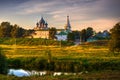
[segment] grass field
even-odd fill
[[[113,53],[109,52],[108,48],[105,46],[87,46],[89,45],[75,46],[64,47],[56,46],[28,46],[12,45],[0,45],[0,47],[2,47],[4,52],[8,58],[21,57],[46,57],[48,51],[49,52],[50,52],[52,56],[52,57],[59,58],[76,58],[85,57],[90,58],[88,57],[104,58],[120,58],[120,54],[114,55]]]
[[[52,69],[50,70],[57,71],[70,71],[75,72],[87,70],[91,73],[81,75],[71,76],[65,76],[57,77],[45,76],[45,79],[42,77],[34,77],[24,78],[19,78],[8,76],[9,77],[3,76],[2,77],[7,80],[12,80],[12,79],[16,80],[20,80],[22,79],[29,80],[27,79],[33,80],[34,78],[40,80],[50,80],[48,79],[57,80],[61,79],[64,80],[83,80],[83,79],[87,80],[91,79],[91,78],[96,80],[97,79],[99,80],[104,79],[111,80],[115,78],[117,78],[114,80],[119,80],[120,77],[118,76],[120,73],[120,55],[119,53],[115,53],[109,52],[108,46],[87,45],[81,45],[67,46],[63,46],[61,47],[60,45],[56,46],[55,45],[51,46],[39,45],[16,45],[14,44],[10,45],[0,44],[0,46],[3,50],[4,53],[10,61],[9,61],[12,66],[16,65],[15,66],[15,68],[32,69],[36,69],[36,66],[38,70],[48,70],[48,62],[45,61],[48,60],[50,53],[50,56],[53,60],[54,61],[50,63]],[[104,70],[108,70],[107,72]],[[19,66],[23,65],[22,66],[22,67]],[[110,69],[110,73],[109,71]],[[95,74],[94,72],[95,70]],[[0,79],[2,80],[2,78]],[[41,65],[38,65],[39,64]],[[29,68],[30,67],[32,68]],[[42,69],[39,69],[40,68]],[[8,79],[9,78],[11,79]]]

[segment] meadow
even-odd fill
[[[85,75],[89,77],[90,78],[91,73],[98,72],[94,74],[96,74],[100,75],[100,76],[104,74],[104,72],[106,72],[106,75],[109,75],[109,73],[105,71],[110,71],[112,72],[115,71],[116,75],[113,74],[115,77],[119,77],[117,75],[120,74],[120,54],[118,53],[114,53],[110,52],[107,45],[97,45],[91,44],[77,45],[65,46],[64,44],[52,45],[41,45],[41,42],[40,45],[32,44],[30,45],[21,43],[17,44],[12,44],[7,42],[5,43],[0,43],[0,47],[3,49],[3,53],[7,56],[8,62],[8,67],[10,68],[14,68],[18,69],[20,68],[28,70],[36,70],[41,71],[43,70],[59,72],[74,72],[76,73],[84,71],[88,71],[89,72],[88,74],[90,75],[83,74],[83,80],[85,77]],[[82,80],[81,76],[79,75],[75,76],[73,76],[70,78],[75,77]],[[48,76],[46,76],[46,78],[51,78]],[[101,73],[99,74],[99,72],[103,72],[101,75]],[[55,79],[55,80],[59,79],[54,77]],[[26,40],[25,43],[27,42]],[[58,43],[60,43],[59,41]],[[39,44],[38,42],[37,44]],[[64,77],[65,79],[65,76]]]

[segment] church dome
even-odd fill
[[[40,21],[40,23],[46,24],[45,23],[45,19],[44,21],[43,16]]]

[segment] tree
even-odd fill
[[[89,27],[86,29],[81,30],[80,34],[81,38],[82,43],[83,42],[86,42],[89,37],[91,37],[94,33],[93,28]]]
[[[7,74],[8,70],[7,65],[7,61],[5,56],[2,52],[2,49],[0,47],[0,74]]]
[[[25,30],[25,32],[23,36],[24,37],[29,36],[35,31],[32,29],[28,29],[30,30]]]
[[[11,36],[14,38],[16,38],[18,35],[18,26],[16,25],[14,25],[11,32]]]
[[[68,41],[72,41],[73,42],[77,40],[80,40],[80,32],[78,31],[71,31],[73,32],[69,32],[67,38]]]
[[[109,47],[110,51],[115,52],[120,52],[120,22],[118,23],[110,30],[111,34],[111,39],[109,43]]]
[[[84,29],[80,32],[81,40],[82,42],[86,42],[87,41],[86,36],[86,29]]]
[[[11,37],[11,34],[10,33],[12,29],[12,24],[11,26],[9,22],[2,22],[0,26],[0,37]]]
[[[93,29],[94,28],[88,27],[86,30],[86,39],[87,39],[92,36],[94,32]]]
[[[56,28],[53,28],[53,27],[49,29],[49,39],[55,39],[55,36],[57,32]]]
[[[67,38],[68,41],[74,42],[75,38],[75,37],[74,33],[68,33]]]
[[[25,29],[22,28],[15,24],[12,29],[11,34],[12,37],[14,38],[18,38],[23,37],[23,36],[25,33]]]

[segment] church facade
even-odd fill
[[[31,36],[33,37],[31,38],[42,38],[49,39],[49,29],[48,24],[44,19],[43,17],[42,17],[39,22],[36,23],[36,27],[34,28],[34,32]]]

